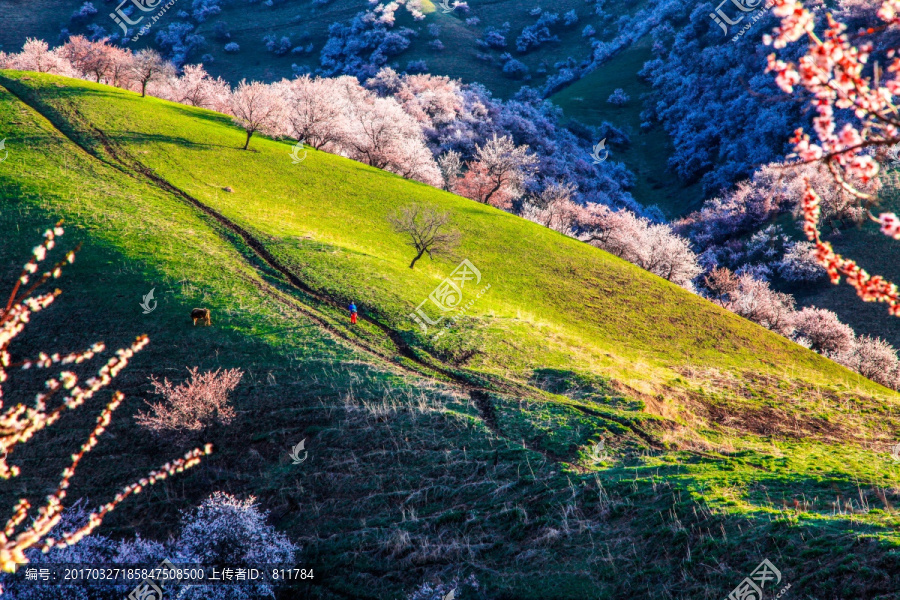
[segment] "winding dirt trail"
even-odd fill
[[[260,278],[251,282],[264,295],[310,320],[327,333],[356,350],[377,358],[409,375],[424,377],[441,382],[469,395],[487,427],[497,436],[506,437],[500,429],[491,393],[534,401],[545,402],[549,400],[546,393],[538,388],[496,376],[448,367],[422,349],[410,346],[398,331],[369,315],[361,315],[359,319],[378,329],[397,351],[393,354],[363,340],[337,325],[316,309],[303,302],[303,295],[340,311],[344,308],[338,301],[312,288],[287,266],[277,259],[252,232],[172,183],[136,158],[80,112],[73,101],[64,99],[65,113],[37,98],[30,97],[36,93],[15,80],[0,76],[1,87],[47,120],[57,132],[81,149],[86,155],[131,177],[152,185],[196,209],[209,218],[214,229],[226,243],[231,244]],[[588,416],[613,421],[626,427],[643,442],[655,450],[665,449],[662,443],[628,419],[603,412],[573,402],[566,404]],[[245,255],[236,238],[248,249],[256,259],[283,277],[283,283],[294,293],[290,294],[269,282],[265,273]],[[78,138],[77,132],[90,132],[91,138],[99,141],[107,157]],[[558,462],[561,458],[548,455],[547,451],[530,448]]]

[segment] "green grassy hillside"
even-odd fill
[[[637,183],[631,194],[644,206],[659,205],[667,217],[674,220],[700,208],[705,200],[699,182],[687,186],[666,166],[673,142],[660,125],[644,131],[640,129],[640,113],[645,101],[640,95],[652,94],[652,87],[636,75],[651,56],[649,38],[644,38],[577,82],[550,98],[563,109],[566,116],[590,125],[598,125],[608,120],[624,128],[632,139],[628,148],[613,148],[612,156],[636,174]],[[900,348],[900,320],[889,315],[882,304],[861,302],[852,288],[846,285],[834,286],[824,276],[820,282],[786,287],[782,290],[794,295],[801,306],[814,306],[834,311],[859,334],[881,337]],[[826,237],[839,253],[855,259],[871,273],[878,273],[893,281],[900,281],[900,261],[893,258],[898,251],[897,243],[879,233],[877,224],[866,221],[859,226],[836,232],[826,232]],[[900,194],[898,190],[896,169],[890,169],[883,177],[884,184],[879,201],[879,211],[900,211]],[[631,97],[631,101],[623,107],[616,107],[605,102],[612,89],[622,87]],[[785,215],[776,220],[795,239],[806,239],[790,215]]]
[[[248,372],[236,395],[238,420],[208,434],[217,451],[204,465],[127,503],[103,525],[109,535],[163,538],[177,527],[177,513],[217,489],[259,497],[277,526],[304,545],[303,560],[322,574],[310,597],[396,598],[422,580],[473,572],[497,598],[558,598],[723,598],[765,557],[777,565],[787,583],[813,597],[875,597],[897,586],[898,465],[887,454],[899,434],[896,394],[602,251],[492,208],[326,153],[311,151],[301,164],[292,164],[289,143],[257,138],[242,152],[243,134],[222,115],[67,78],[0,71],[0,134],[10,153],[0,167],[0,273],[11,282],[40,228],[62,217],[69,223],[65,243],[84,242],[78,261],[60,282],[65,295],[35,323],[19,353],[49,344],[62,352],[102,338],[113,348],[144,332],[152,339],[118,384],[129,395],[108,436],[84,464],[70,495],[102,503],[117,485],[198,441],[173,443],[138,429],[131,418],[149,397],[149,374],[181,380],[185,367],[241,367]],[[482,274],[464,321],[441,338],[423,335],[408,316],[460,262],[424,260],[409,270],[410,251],[386,223],[389,213],[414,201],[450,212],[463,237],[458,259],[467,258]],[[37,436],[14,461],[26,473],[3,491],[3,501],[46,494],[70,449],[59,441],[74,440],[90,425],[90,415],[71,415],[61,434]],[[213,327],[192,327],[187,314],[194,305],[212,308]],[[301,467],[291,465],[286,451],[305,437],[311,458]],[[158,310],[145,316],[137,303],[153,287],[159,300]],[[351,329],[343,307],[352,300],[360,306],[361,322]],[[590,460],[591,444],[603,439],[608,457]]]
[[[563,109],[566,116],[585,124],[598,126],[605,122],[610,122],[621,128],[628,134],[631,143],[625,148],[612,147],[612,155],[615,160],[623,162],[636,176],[636,183],[631,192],[635,199],[644,206],[658,205],[668,219],[675,219],[701,207],[703,201],[702,188],[699,183],[685,185],[676,174],[667,168],[667,161],[672,149],[672,142],[661,126],[641,130],[641,114],[645,101],[645,96],[653,92],[651,85],[636,75],[652,57],[650,36],[646,36],[576,82],[553,95],[550,99]],[[630,96],[630,101],[621,107],[605,101],[619,87]]]

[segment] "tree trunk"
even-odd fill
[[[414,268],[415,263],[422,257],[425,252],[425,249],[423,248],[412,261],[410,265],[410,269]]]
[[[485,197],[483,203],[488,204],[490,199],[502,186],[504,182],[500,180],[495,186]]]
[[[148,82],[148,80],[143,80],[142,82],[142,86],[141,97],[145,97],[146,93],[146,89]]]
[[[243,145],[243,150],[247,150],[249,145],[249,142],[253,133],[253,131],[248,129],[247,134],[247,135],[244,146]]]

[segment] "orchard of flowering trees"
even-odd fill
[[[0,67],[53,73],[89,79],[175,101],[227,113],[247,132],[244,148],[252,148],[252,135],[289,136],[323,150],[335,153],[505,209],[518,210],[525,195],[536,195],[559,180],[573,184],[576,203],[595,203],[629,209],[646,216],[645,210],[627,193],[635,177],[619,163],[593,164],[588,149],[602,137],[623,141],[625,136],[608,125],[601,132],[583,128],[579,137],[561,124],[561,111],[527,87],[509,101],[495,100],[485,88],[429,74],[401,75],[385,67],[363,82],[353,76],[326,78],[303,76],[270,84],[243,81],[234,90],[222,79],[209,76],[202,65],[185,65],[180,71],[151,49],[135,53],[75,35],[64,45],[51,49],[43,40],[28,40],[20,54],[0,54]],[[459,168],[441,172],[456,156]]]

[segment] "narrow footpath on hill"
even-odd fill
[[[449,366],[422,349],[409,345],[398,331],[371,315],[361,314],[359,319],[382,333],[389,351],[370,342],[341,325],[336,316],[344,311],[340,302],[312,288],[288,267],[278,260],[252,232],[173,184],[136,158],[80,112],[72,100],[61,100],[66,107],[63,111],[39,98],[28,88],[13,80],[0,78],[3,88],[45,119],[62,135],[90,157],[159,189],[196,209],[206,216],[214,231],[235,249],[258,274],[259,279],[250,282],[264,295],[313,322],[324,331],[348,345],[410,375],[436,380],[468,395],[473,401],[486,425],[498,436],[505,437],[497,422],[492,396],[504,396],[527,401],[545,402],[551,400],[547,391],[502,377]],[[592,418],[611,421],[629,429],[638,444],[656,450],[665,450],[664,444],[627,417],[599,408],[593,408],[563,396],[553,396],[552,400],[570,407]],[[557,462],[563,461],[546,450],[528,447]],[[89,144],[90,140],[98,140],[104,152]],[[696,451],[688,452],[715,459],[721,458]]]

